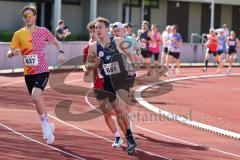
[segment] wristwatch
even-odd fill
[[[59,53],[64,54],[64,51],[63,50],[59,50]]]
[[[14,55],[13,51],[11,49],[11,55],[13,58]]]

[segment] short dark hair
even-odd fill
[[[104,23],[105,27],[108,28],[109,28],[110,23],[107,19],[102,17],[98,17],[95,21],[95,24],[97,22]]]
[[[21,11],[22,16],[26,10],[31,10],[35,16],[36,14],[37,16],[37,10],[35,6],[27,5],[29,6],[24,6]]]
[[[93,29],[95,29],[95,21],[92,21],[88,23],[87,28],[88,30]]]
[[[126,27],[128,27],[132,28],[132,24],[131,23],[127,23],[123,25]]]

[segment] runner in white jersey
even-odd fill
[[[169,24],[166,28],[166,30],[162,33],[162,37],[163,47],[161,58],[161,65],[167,66],[166,65],[166,56],[168,52],[168,49],[170,45],[171,28],[171,27]]]

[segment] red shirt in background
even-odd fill
[[[207,46],[210,50],[210,51],[215,52],[217,52],[217,38],[218,37],[209,35],[208,37]]]
[[[103,89],[103,79],[99,78],[97,70],[97,68],[94,68],[93,71],[94,78],[93,76],[94,80],[94,88],[97,89]],[[89,49],[89,45],[87,45],[83,50],[83,63],[85,64],[87,60],[88,51]]]

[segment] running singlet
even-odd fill
[[[163,46],[164,48],[168,48],[170,44],[170,40],[171,34],[166,31],[164,31],[162,35],[163,42]]]
[[[225,52],[226,50],[226,40],[225,36],[218,36],[218,51],[222,51]]]
[[[174,34],[171,34],[170,39],[170,43],[169,50],[170,52],[174,52],[175,53],[180,52],[180,45],[179,47],[177,43],[181,42],[182,40],[182,38],[180,34],[178,33]]]
[[[235,50],[237,46],[237,42],[236,38],[232,39],[230,36],[228,39],[228,42],[229,50]]]
[[[149,45],[149,50],[154,53],[159,53],[160,51],[160,42],[150,42]],[[155,33],[151,32],[151,39],[155,39],[153,40],[157,41],[161,40],[159,34],[158,36],[158,32]]]
[[[103,87],[103,79],[101,78],[99,78],[97,70],[97,68],[93,69],[93,80],[94,84],[93,82],[94,86],[94,89],[102,89]],[[83,50],[83,63],[85,64],[87,60],[88,53],[89,47],[89,45],[87,45]]]
[[[99,58],[100,56],[101,62],[101,74],[103,75],[104,79],[104,84],[109,84],[120,83],[124,81],[127,77],[130,70],[131,72],[131,69],[127,64],[126,56],[123,55],[118,52],[116,45],[114,40],[110,42],[110,46],[108,48],[104,48],[101,46],[99,40],[97,43],[97,54]]]
[[[45,56],[45,51],[46,41],[52,42],[54,41],[54,37],[46,28],[42,27],[36,27],[35,31],[32,32],[32,33],[24,28],[21,29],[15,32],[12,40],[10,45],[11,49],[20,49],[22,54],[23,59],[24,71],[24,75],[32,75],[41,73],[46,72],[48,72],[48,65]]]
[[[147,32],[141,32],[139,35],[141,45],[141,49],[146,50],[148,50],[149,45],[148,41],[149,39],[148,32],[150,31],[145,31]],[[142,42],[142,41],[144,39],[148,42]]]
[[[217,38],[212,36],[208,36],[207,47],[211,50],[209,51],[216,52],[217,52]]]

